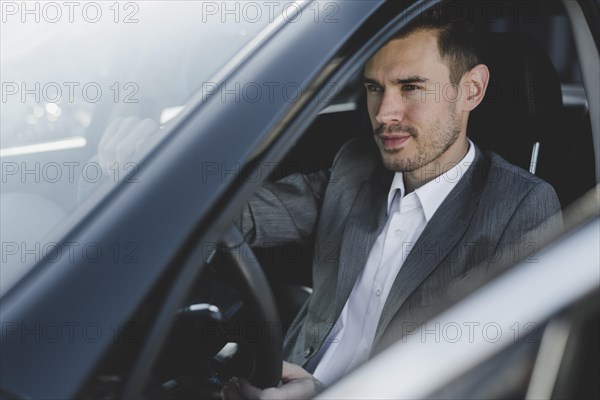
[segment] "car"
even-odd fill
[[[361,79],[362,65],[397,31],[435,5],[443,2],[447,13],[471,20],[482,32],[485,59],[493,76],[484,103],[473,113],[468,135],[479,145],[544,178],[555,187],[564,211],[564,232],[552,238],[529,237],[536,246],[514,256],[496,278],[473,282],[454,304],[442,304],[428,326],[415,327],[386,350],[320,395],[326,398],[507,397],[597,397],[599,268],[600,84],[600,7],[597,1],[449,2],[435,1],[325,0],[272,2],[159,1],[97,2],[2,2],[2,146],[0,319],[2,328],[0,389],[2,398],[216,398],[230,376],[246,376],[259,387],[275,386],[280,379],[283,335],[310,291],[312,246],[275,243],[269,248],[251,249],[232,223],[259,184],[298,172],[309,173],[329,168],[339,147],[350,138],[370,134]],[[97,154],[98,145],[112,124],[131,124],[150,119],[161,126],[140,157],[105,168]],[[503,330],[498,340],[487,330],[473,341],[451,335],[475,322]],[[425,340],[434,325],[444,340]]]

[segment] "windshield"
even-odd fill
[[[31,266],[42,258],[62,251],[56,244],[64,233],[86,213],[73,213],[99,183],[108,181],[118,182],[132,165],[103,169],[98,162],[98,147],[111,124],[124,118],[150,119],[160,125],[177,116],[196,92],[211,82],[211,78],[259,32],[283,12],[272,4],[232,2],[192,1],[138,1],[126,2],[2,2],[1,47],[1,71],[2,93],[1,138],[2,186],[1,194],[2,292]],[[285,3],[277,3],[279,8],[285,7]]]

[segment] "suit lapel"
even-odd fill
[[[360,188],[355,201],[351,208],[347,218],[341,243],[340,260],[336,294],[335,319],[339,316],[350,294],[360,272],[364,268],[370,251],[373,245],[386,222],[387,214],[387,195],[393,174],[388,171],[381,169],[379,175],[364,182]]]
[[[395,279],[381,314],[374,341],[376,343],[392,319],[407,299],[415,290],[440,264],[457,245],[464,234],[474,213],[482,191],[489,164],[477,147],[475,162],[442,203],[429,222],[409,254]]]

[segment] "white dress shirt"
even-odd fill
[[[409,194],[405,194],[402,172],[395,173],[388,196],[387,221],[371,250],[366,262],[336,323],[319,351],[306,367],[310,371],[314,369],[314,376],[326,385],[330,385],[368,359],[382,310],[396,276],[413,246],[440,205],[467,170],[475,157],[474,145],[469,140],[469,149],[466,155],[460,162],[444,173]]]

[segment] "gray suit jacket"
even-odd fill
[[[314,233],[313,293],[302,308],[288,332],[284,344],[284,356],[287,361],[305,365],[318,350],[339,316],[372,247],[386,220],[387,195],[393,176],[383,165],[377,148],[371,138],[352,140],[344,145],[337,154],[330,171],[307,175],[292,175],[277,182],[265,184],[244,208],[239,225],[250,244],[258,247],[284,243],[305,243]],[[475,161],[438,209],[415,244],[396,277],[379,321],[373,346],[374,354],[408,333],[452,301],[465,288],[461,286],[474,271],[480,276],[493,274],[505,265],[508,250],[515,259],[532,256],[536,249],[535,244],[519,242],[520,237],[561,210],[553,187],[527,172],[510,164],[495,154],[485,154],[476,148]]]

